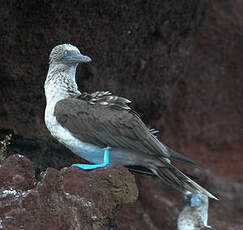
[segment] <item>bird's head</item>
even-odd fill
[[[76,47],[70,44],[60,44],[62,45],[58,45],[52,49],[51,53],[49,57],[50,61],[50,64],[62,64],[67,66],[68,67],[76,66],[80,63],[90,62],[91,60],[91,58],[80,53],[79,49]]]
[[[199,207],[201,204],[202,200],[202,196],[199,194],[194,194],[190,192],[185,192],[183,197],[183,201],[184,205],[191,207]]]

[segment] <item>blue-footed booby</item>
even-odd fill
[[[177,222],[177,230],[213,230],[213,228],[207,224],[208,220],[208,210],[209,202],[208,197],[202,194],[194,194],[188,191],[183,194],[183,199],[184,207],[183,209],[180,213]]]
[[[50,54],[49,61],[49,68],[45,84],[46,107],[45,112],[45,123],[51,134],[74,153],[95,165],[74,164],[83,169],[92,169],[118,163],[128,167],[134,171],[157,176],[165,182],[175,188],[183,192],[188,191],[197,194],[203,194],[211,198],[217,199],[213,195],[196,183],[170,163],[172,159],[193,165],[194,162],[174,151],[159,141],[154,134],[154,130],[148,129],[137,113],[127,105],[131,102],[125,98],[116,96],[107,91],[99,91],[92,93],[81,93],[78,89],[75,79],[76,69],[79,63],[91,62],[91,58],[80,53],[79,49],[72,45],[68,44],[63,44],[54,47]]]

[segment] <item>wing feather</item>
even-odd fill
[[[164,151],[159,141],[145,125],[137,114],[126,104],[131,102],[125,98],[113,96],[108,92],[101,91],[90,94],[86,93],[76,98],[70,98],[59,101],[56,105],[54,114],[60,124],[74,134],[75,137],[85,142],[91,143],[101,147],[120,147],[148,153],[161,155],[164,157],[168,157],[171,155]]]

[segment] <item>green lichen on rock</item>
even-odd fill
[[[5,135],[1,141],[0,139],[0,161],[4,159],[5,157],[4,155],[7,151],[7,147],[10,143],[12,135],[13,134],[7,134],[9,135]]]

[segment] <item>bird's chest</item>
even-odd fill
[[[59,124],[55,116],[54,117],[55,107],[57,102],[68,97],[68,95],[67,94],[62,92],[62,90],[58,89],[57,85],[54,84],[54,82],[49,82],[47,86],[45,88],[45,94],[48,95],[46,108],[45,111],[45,123],[48,129],[52,135],[53,136],[58,139],[61,143],[65,143],[69,142],[74,139],[70,132]],[[59,92],[61,91],[62,93]]]
[[[54,111],[56,102],[52,102],[47,104],[45,112],[45,122],[47,127],[50,132],[57,140],[63,144],[73,152],[83,158],[91,162],[96,163],[102,163],[103,161],[103,150],[97,146],[93,145],[89,143],[83,142],[78,139],[72,135],[70,131],[64,127],[61,126],[54,115]]]
[[[74,138],[69,131],[60,125],[57,120],[55,116],[54,117],[54,112],[55,104],[51,102],[52,103],[47,104],[45,112],[45,122],[47,127],[51,134],[61,142],[65,144],[65,143],[69,142]]]
[[[185,207],[183,211],[180,214],[178,220],[178,230],[198,230],[202,227],[206,225],[207,225],[207,220],[205,220],[204,213],[204,212],[198,208]]]

